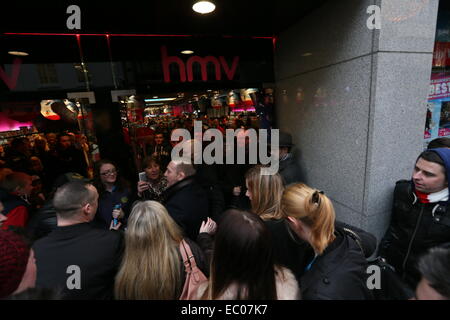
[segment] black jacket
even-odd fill
[[[395,187],[392,214],[390,224],[388,229],[380,244],[380,255],[386,259],[407,282],[410,286],[414,289],[420,280],[420,274],[417,268],[417,264],[419,259],[428,249],[445,243],[450,242],[450,206],[446,203],[420,203],[414,193],[411,181],[403,180],[397,182]]]
[[[272,239],[274,246],[274,255],[276,264],[281,265],[292,270],[298,281],[299,281],[304,272],[304,269],[314,256],[314,252],[312,248],[308,243],[301,239],[292,231],[290,229],[286,220],[284,218],[279,220],[268,220],[264,221],[271,233]]]
[[[292,154],[289,154],[287,158],[286,159],[279,162],[279,170],[278,172],[281,176],[285,185],[287,186],[288,185],[294,183],[302,182],[303,181],[301,169]]]
[[[186,236],[194,240],[197,238],[202,221],[207,219],[208,215],[208,209],[209,205],[207,193],[195,180],[194,177],[189,177],[181,181],[180,181],[168,188],[164,194],[164,198],[163,203],[171,216],[175,221],[183,230]]]
[[[53,199],[49,199],[42,208],[41,208],[33,215],[28,223],[27,227],[27,231],[30,237],[33,241],[37,240],[46,236],[53,230],[57,227],[57,222],[56,211],[53,206]]]
[[[225,200],[223,192],[220,184],[218,166],[214,164],[209,165],[207,164],[202,164],[198,165],[195,165],[196,172],[195,179],[197,182],[207,193],[209,205],[209,214],[214,220],[218,220],[225,209]]]
[[[335,231],[336,238],[325,250],[322,255],[318,256],[312,264],[310,270],[305,272],[299,281],[303,299],[308,300],[370,300],[374,298],[367,286],[367,272],[368,264],[365,257],[362,253],[361,248],[353,238],[340,228],[337,227]]]
[[[43,288],[58,289],[62,291],[63,299],[83,299],[87,300],[100,299],[113,299],[114,279],[121,261],[123,252],[123,234],[120,232],[97,229],[90,223],[81,223],[64,227],[58,227],[46,237],[36,241],[33,247],[36,259],[37,271],[36,287]],[[67,283],[74,283],[73,278],[68,278],[77,274],[73,271],[68,273],[68,266],[78,266],[80,271],[81,289],[68,289]]]
[[[300,285],[303,299],[371,299],[372,295],[366,287],[367,265],[366,258],[372,255],[376,248],[376,237],[358,228],[336,221],[335,226],[336,240],[327,248],[323,254],[316,259],[309,271],[305,270],[314,257],[314,251],[308,243],[302,240],[291,230],[285,219],[264,221],[266,225],[271,231],[276,263],[284,266],[293,271]],[[348,235],[344,228],[352,230],[361,240],[361,244],[364,250],[364,255],[360,247],[353,238]]]

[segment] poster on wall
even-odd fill
[[[438,73],[432,74],[426,114],[424,137],[425,141],[425,148],[430,141],[439,137],[443,137],[450,136],[450,74],[446,73]]]

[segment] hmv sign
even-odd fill
[[[172,80],[177,80],[171,78],[170,67],[172,64],[178,67],[180,82],[192,82],[194,79],[194,74],[193,70],[194,64],[198,64],[200,66],[201,74],[201,80],[204,81],[215,80],[219,81],[223,79],[234,80],[239,61],[239,56],[234,57],[230,65],[223,56],[216,57],[212,56],[207,56],[203,57],[197,56],[192,56],[185,61],[179,57],[175,56],[169,56],[166,47],[162,45],[161,50],[161,55],[164,78],[164,82],[172,82]],[[215,75],[213,79],[208,79],[208,71],[207,73],[208,64],[210,64],[214,67]]]
[[[161,62],[163,74],[163,81],[166,83],[181,81],[179,82],[208,81],[230,81],[235,80],[237,70],[240,58],[239,56],[230,57],[226,59],[224,56],[191,56],[187,59],[182,59],[181,57],[169,55],[166,46],[161,46]],[[19,77],[27,77],[27,74],[22,74],[21,69],[23,63],[26,62],[19,58],[15,58],[9,70],[4,69],[0,64],[0,84],[3,82],[10,90],[14,90],[18,84]],[[71,78],[74,75],[66,75]]]

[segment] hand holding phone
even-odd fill
[[[116,227],[118,223],[118,219],[121,213],[121,204],[116,204],[114,207],[113,214],[112,212],[113,220],[113,227]]]
[[[139,176],[139,181],[147,181],[146,173],[144,172],[140,172],[138,176]]]

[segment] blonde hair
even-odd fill
[[[286,188],[282,196],[281,205],[282,213],[285,218],[290,217],[298,219],[306,225],[311,228],[311,245],[318,254],[322,254],[326,248],[335,238],[334,232],[335,216],[335,212],[332,204],[329,198],[319,191],[311,188],[305,184],[299,183],[290,186]]]
[[[261,170],[267,166],[258,165],[248,170],[245,177],[247,182],[248,188],[252,196],[251,204],[252,212],[258,215],[264,220],[275,219],[279,219],[283,218],[280,208],[280,202],[284,188],[282,178],[278,173],[273,175],[262,175]]]
[[[135,300],[152,299],[178,299],[182,288],[182,267],[181,256],[179,252],[179,244],[183,238],[181,230],[168,213],[165,207],[156,201],[146,201],[135,204],[128,221],[128,227],[125,233],[125,252],[115,283],[115,299],[131,299]]]

